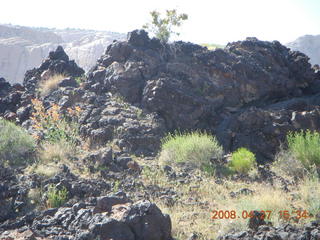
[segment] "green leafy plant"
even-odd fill
[[[181,163],[195,166],[199,168],[207,168],[211,164],[210,159],[213,157],[219,159],[223,156],[223,148],[219,144],[215,137],[206,133],[201,133],[199,130],[194,132],[181,134],[177,132],[173,134],[169,134],[164,138],[162,139],[162,143],[160,155],[160,161],[170,164],[177,164]]]
[[[320,134],[317,132],[312,132],[309,130],[305,131],[295,132],[291,132],[287,135],[288,149],[293,155],[296,159],[300,161],[306,169],[311,169],[314,164],[316,167],[320,167]]]
[[[30,135],[21,127],[17,126],[13,123],[3,119],[0,119],[0,161],[10,165],[21,165],[30,163],[33,159],[32,154],[35,149],[36,144],[34,138]]]
[[[48,208],[54,208],[62,206],[68,199],[68,192],[66,188],[64,187],[60,190],[59,190],[53,185],[49,185],[46,195],[47,195],[47,204],[46,204]]]
[[[238,150],[233,153],[232,154],[231,161],[229,164],[229,168],[233,171],[240,173],[247,173],[254,167],[256,159],[254,153],[245,148],[239,148]]]
[[[81,83],[85,82],[86,78],[86,76],[84,75],[82,75],[78,77],[75,77],[76,82],[80,85]]]
[[[214,176],[215,174],[216,168],[211,164],[204,164],[201,166],[201,170],[203,171],[210,176]]]
[[[155,36],[161,40],[163,42],[168,42],[169,38],[173,34],[179,35],[179,33],[172,30],[175,27],[180,27],[183,21],[187,20],[188,19],[188,15],[184,13],[180,14],[178,14],[176,9],[171,9],[173,10],[166,10],[166,16],[163,18],[160,17],[160,13],[158,11],[154,11],[150,12],[152,19],[151,23],[148,23],[142,27],[150,31],[155,34]]]

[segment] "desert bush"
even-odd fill
[[[54,208],[62,206],[68,199],[68,192],[66,188],[64,187],[60,190],[59,190],[53,185],[49,185],[47,192],[46,191],[47,200],[46,204],[48,208]]]
[[[39,83],[38,90],[39,92],[42,97],[46,96],[55,90],[58,89],[58,85],[62,80],[66,78],[67,77],[63,74],[55,74],[47,79],[43,80]]]
[[[300,161],[294,156],[292,152],[289,151],[282,148],[281,149],[281,150],[276,154],[274,163],[272,165],[272,171],[276,172],[278,175],[285,176],[303,178],[306,172],[306,170],[303,165],[301,161]]]
[[[230,169],[233,171],[240,173],[248,173],[255,165],[255,156],[252,152],[245,148],[239,148],[238,150],[233,153],[232,152],[231,161],[229,164]]]
[[[31,154],[34,150],[36,145],[34,140],[32,136],[27,133],[24,129],[10,122],[0,118],[0,161],[10,165],[21,165],[30,163],[33,159]]]
[[[200,168],[206,166],[210,163],[210,158],[214,157],[218,159],[222,157],[223,153],[223,148],[219,144],[215,137],[206,133],[202,133],[198,131],[183,134],[177,132],[173,134],[169,134],[164,138],[162,139],[162,143],[160,155],[160,161],[170,164],[177,164],[181,163],[190,165],[195,166]]]
[[[320,167],[320,134],[317,132],[312,132],[309,130],[305,131],[295,132],[291,132],[287,135],[288,149],[296,159],[300,161],[306,169],[310,169],[314,164],[316,167]]]
[[[79,127],[76,121],[68,121],[60,112],[60,107],[54,103],[49,109],[45,109],[41,101],[37,99],[33,99],[32,102],[34,111],[31,118],[33,121],[33,125],[34,129],[40,132],[44,135],[44,140],[52,142],[56,142],[65,141],[74,144],[78,141],[79,137],[78,131]],[[68,109],[69,115],[73,115],[76,116],[80,114],[81,110],[79,107],[75,107],[75,109]]]

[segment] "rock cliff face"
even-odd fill
[[[293,50],[302,52],[310,57],[310,62],[313,64],[320,64],[320,35],[307,35],[300,37],[294,41],[287,44],[286,45]]]
[[[5,25],[0,25],[0,76],[3,77],[12,83],[21,82],[26,71],[35,67],[39,66],[43,59],[47,56],[49,52],[55,49],[58,45],[62,45],[70,57],[76,61],[76,63],[87,71],[93,66],[97,58],[101,56],[107,46],[115,39],[123,39],[124,35],[118,33],[98,31],[88,30],[77,30],[71,29],[65,30],[47,29],[43,29]]]

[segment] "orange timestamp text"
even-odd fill
[[[244,219],[257,218],[262,220],[267,219],[271,219],[271,218],[274,213],[274,211],[269,210],[249,211],[245,210],[238,212],[235,210],[214,210],[210,213],[212,213],[211,219],[213,220],[220,219]],[[292,218],[296,219],[309,218],[311,217],[307,210],[295,210],[291,211],[287,210],[281,210],[277,212],[279,218],[286,220],[292,219]]]

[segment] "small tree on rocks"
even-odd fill
[[[160,13],[158,11],[154,11],[150,12],[152,19],[151,23],[149,23],[143,26],[143,28],[155,34],[155,36],[161,40],[163,42],[168,42],[169,38],[173,34],[179,35],[179,33],[172,30],[174,27],[178,27],[181,26],[182,22],[188,19],[188,15],[184,13],[180,14],[178,14],[176,9],[172,9],[174,10],[166,10],[166,16],[163,18],[160,17]]]

